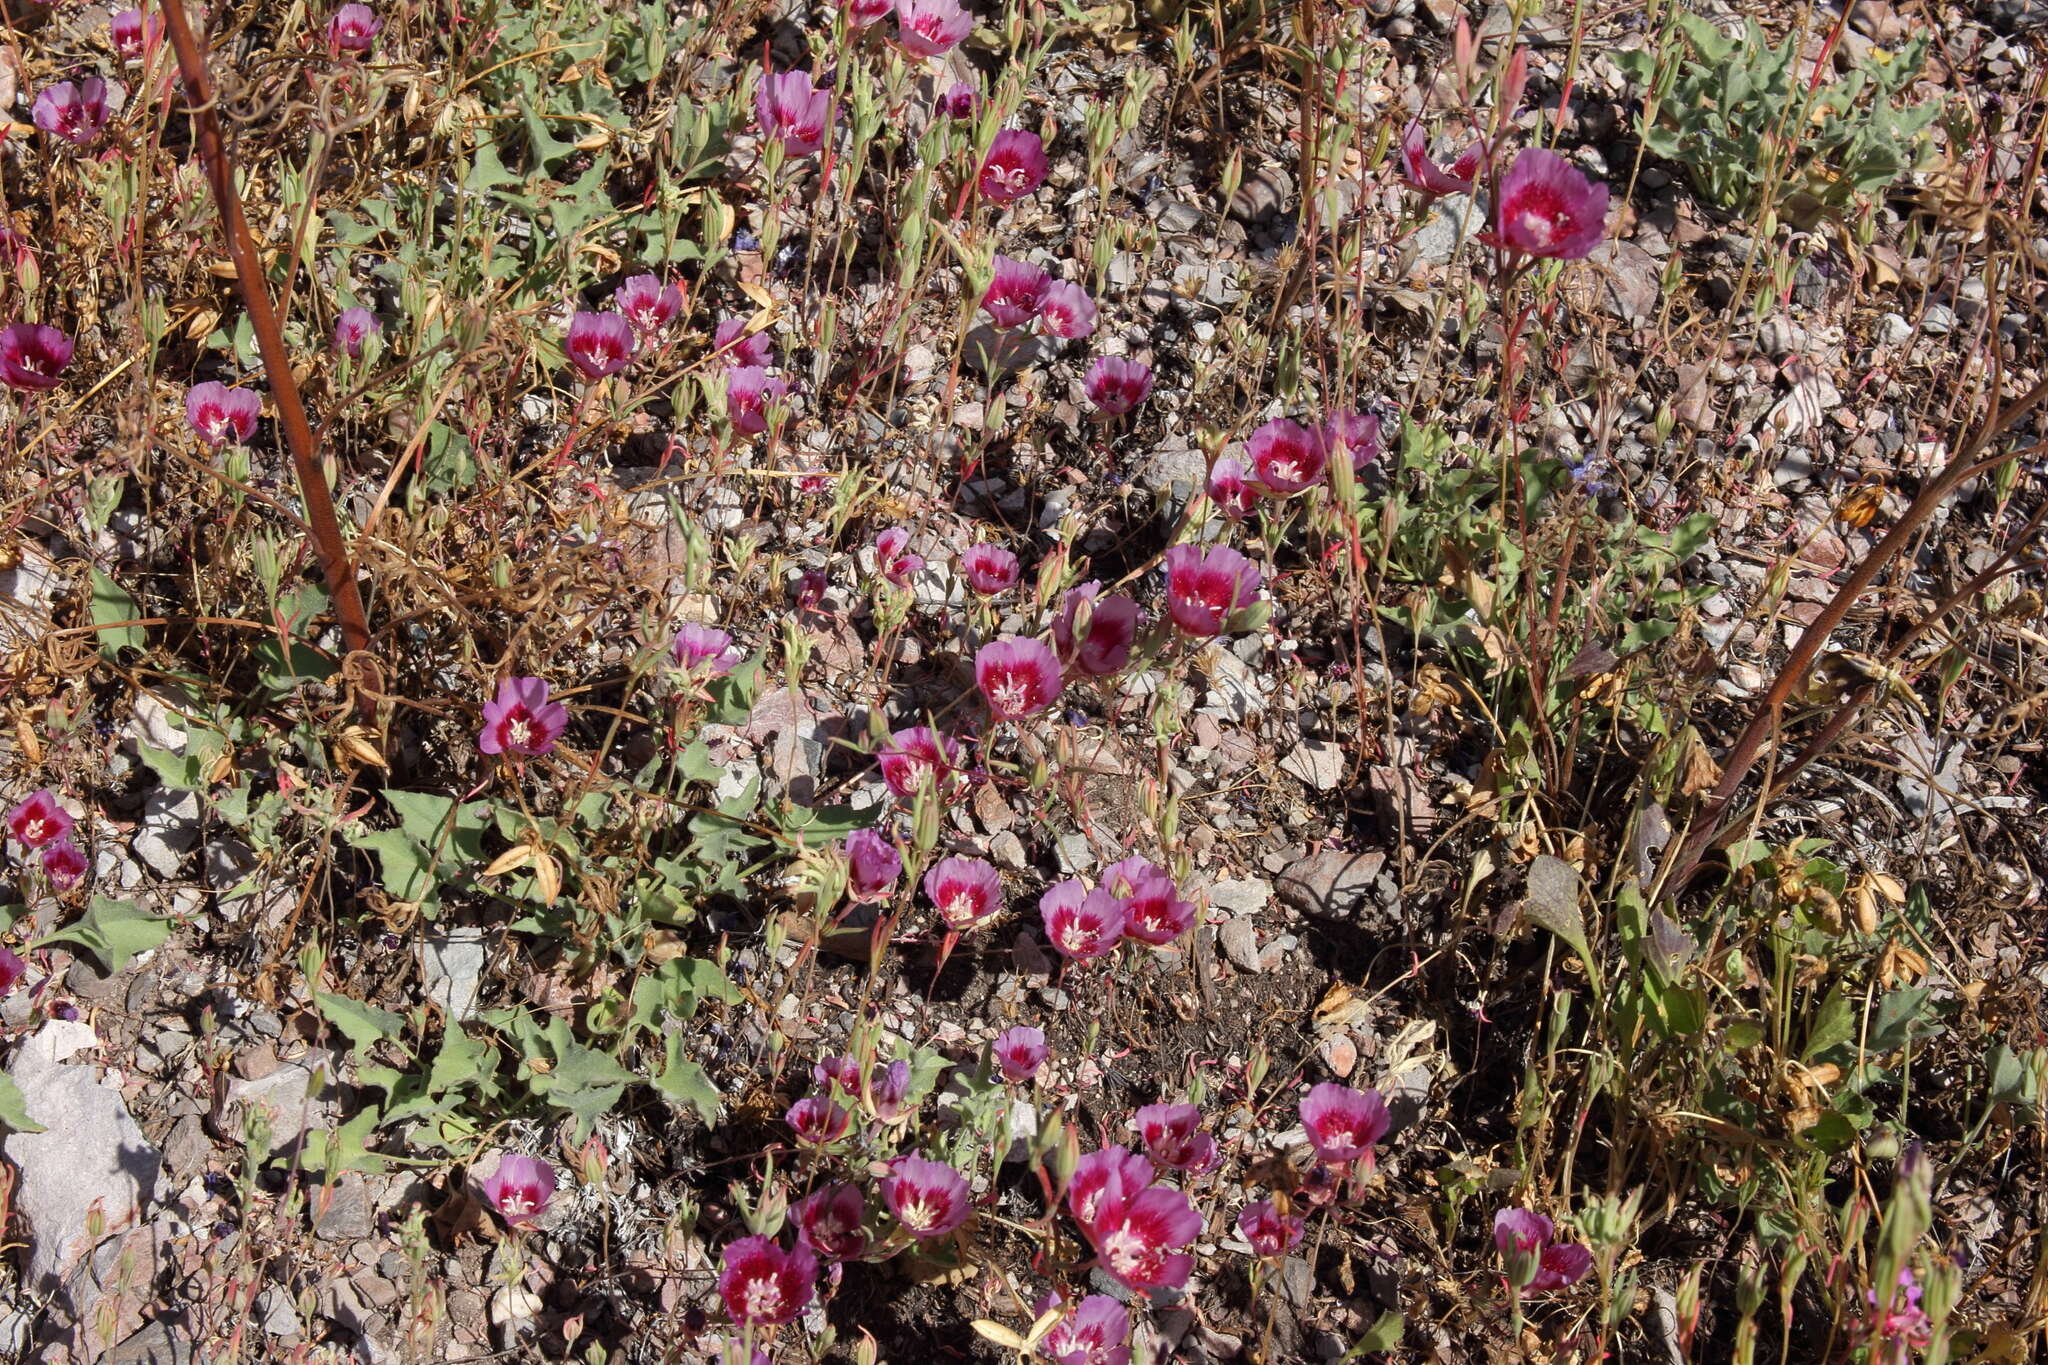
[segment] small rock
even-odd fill
[[[144,796],[142,823],[130,844],[135,856],[159,876],[169,878],[178,875],[185,858],[198,843],[200,835],[200,804],[197,792],[158,788]]]
[[[459,927],[428,936],[423,945],[425,994],[452,1019],[460,1021],[474,1017],[481,973],[486,963],[485,932],[481,927]]]
[[[1271,882],[1261,878],[1219,881],[1208,888],[1207,896],[1210,906],[1229,911],[1238,916],[1253,916],[1265,909],[1272,899],[1273,889]]]
[[[375,1227],[370,1191],[363,1176],[356,1172],[346,1172],[339,1177],[331,1187],[317,1188],[311,1193],[310,1202],[313,1211],[315,1235],[322,1240],[336,1242],[353,1242],[370,1236]]]
[[[1936,304],[1927,307],[1922,319],[1922,330],[1933,335],[1944,335],[1953,331],[1957,324],[1957,316],[1952,309],[1944,305]]]
[[[1248,974],[1258,974],[1262,965],[1259,956],[1255,928],[1249,919],[1233,917],[1218,928],[1218,940],[1226,957],[1242,971]]]
[[[1385,854],[1378,851],[1352,852],[1325,849],[1296,861],[1275,879],[1275,888],[1282,902],[1306,913],[1330,916],[1347,916],[1363,902],[1385,862]]]
[[[1347,1032],[1336,1032],[1325,1038],[1319,1046],[1319,1057],[1338,1079],[1348,1077],[1356,1065],[1359,1051]]]
[[[1016,834],[1007,830],[993,836],[989,842],[989,856],[998,867],[1012,871],[1023,871],[1028,865],[1028,859],[1023,844]]]
[[[1279,764],[1281,769],[1318,791],[1333,790],[1342,779],[1345,767],[1343,752],[1337,745],[1322,740],[1303,740]]]
[[[1060,836],[1056,842],[1055,854],[1061,872],[1072,875],[1086,871],[1095,865],[1095,856],[1086,834],[1079,831],[1071,831]]]
[[[182,1323],[159,1321],[144,1327],[99,1357],[100,1365],[191,1365],[195,1355],[192,1339]]]
[[[257,1309],[265,1332],[271,1335],[289,1337],[303,1335],[304,1325],[290,1297],[281,1287],[273,1285],[262,1291],[257,1300]]]
[[[1885,345],[1897,345],[1902,344],[1911,338],[1914,332],[1912,324],[1903,316],[1894,312],[1887,312],[1880,318],[1878,330],[1878,340]]]

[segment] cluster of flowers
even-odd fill
[[[1577,170],[1567,159],[1544,148],[1523,148],[1503,174],[1498,171],[1501,145],[1481,140],[1464,149],[1447,168],[1432,159],[1419,122],[1408,127],[1401,148],[1401,176],[1405,182],[1428,197],[1470,193],[1481,183],[1494,181],[1493,231],[1485,240],[1520,257],[1569,260],[1586,257],[1602,240],[1610,190]]]
[[[1312,429],[1288,418],[1275,418],[1256,429],[1246,441],[1246,462],[1230,456],[1217,459],[1210,471],[1207,489],[1211,501],[1233,521],[1251,513],[1262,497],[1286,498],[1323,482],[1333,459],[1348,457],[1354,470],[1361,470],[1378,458],[1382,448],[1380,421],[1376,415],[1340,409]]]
[[[681,286],[649,273],[626,278],[614,290],[611,310],[579,310],[571,317],[564,351],[585,378],[593,382],[625,370],[639,353],[659,343],[684,310],[685,298]],[[773,340],[764,333],[748,334],[745,318],[729,317],[721,322],[714,335],[714,353],[726,357],[725,388],[727,416],[735,430],[748,436],[766,431],[769,404],[788,393],[787,381],[770,372],[775,362]]]
[[[71,837],[75,822],[47,788],[32,794],[8,812],[7,828],[13,839],[29,852],[38,854],[44,871],[53,885],[67,889],[77,884],[89,868],[88,861]]]
[[[1195,905],[1178,898],[1176,885],[1167,873],[1141,857],[1131,857],[1105,869],[1099,885],[1089,890],[1078,877],[1062,881],[1045,890],[1039,903],[1047,938],[1062,955],[1074,961],[1089,961],[1106,955],[1125,936],[1156,947],[1170,944],[1195,925]]]
[[[994,272],[980,305],[1000,331],[1028,327],[1034,320],[1046,335],[1063,340],[1083,339],[1094,332],[1099,308],[1080,284],[1055,280],[1040,267],[1000,254],[994,260]],[[1121,417],[1142,404],[1153,388],[1153,376],[1149,365],[1120,356],[1098,356],[1084,378],[1085,395],[1103,417]],[[1043,148],[1033,147],[1039,163],[1038,177],[1042,178]],[[998,135],[999,145],[1008,134]]]
[[[16,322],[0,328],[0,382],[19,392],[46,392],[57,388],[74,355],[74,341],[53,325]],[[193,387],[187,394],[186,416],[196,432],[210,445],[224,445],[230,433],[238,444],[250,440],[261,401],[254,392],[230,388],[211,381]],[[359,357],[368,337],[382,329],[374,314],[357,306],[342,312],[335,330],[335,343],[352,357]]]

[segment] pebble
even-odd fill
[[[1878,330],[1878,339],[1882,345],[1901,345],[1912,337],[1914,329],[1911,323],[1900,314],[1892,312],[1883,314],[1880,320]]]
[[[1342,781],[1345,765],[1343,753],[1339,747],[1326,741],[1304,740],[1279,762],[1281,769],[1318,791],[1330,791]]]
[[[1233,918],[1219,926],[1218,940],[1226,957],[1241,970],[1249,974],[1257,974],[1263,969],[1258,949],[1255,929],[1250,920],[1245,918]]]
[[[1272,901],[1273,889],[1271,882],[1261,878],[1218,881],[1207,890],[1208,902],[1213,907],[1231,912],[1240,917],[1253,916],[1264,910]]]

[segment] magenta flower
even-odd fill
[[[1389,1114],[1377,1089],[1360,1091],[1347,1086],[1326,1082],[1314,1086],[1300,1104],[1301,1119],[1309,1140],[1321,1161],[1337,1166],[1363,1158],[1368,1168],[1373,1164],[1373,1146],[1385,1136],[1390,1124]]]
[[[1500,180],[1496,221],[1499,244],[1512,251],[1541,258],[1576,259],[1587,256],[1602,239],[1609,198],[1608,186],[1588,178],[1563,157],[1542,148],[1525,148]]]
[[[876,572],[882,578],[899,586],[908,587],[914,575],[924,567],[925,562],[922,556],[908,551],[910,533],[906,528],[894,527],[879,533],[875,543]]]
[[[896,0],[895,6],[898,18],[897,42],[910,54],[926,57],[943,55],[964,40],[973,27],[973,17],[964,11],[957,0]]]
[[[1109,1215],[1149,1186],[1154,1178],[1151,1161],[1119,1144],[1082,1156],[1077,1163],[1066,1193],[1069,1210],[1090,1239],[1099,1246],[1098,1232],[1107,1228]]]
[[[1097,306],[1082,285],[1068,282],[1053,282],[1048,285],[1040,299],[1038,316],[1047,334],[1069,340],[1085,338],[1095,330],[1098,311]]]
[[[1085,377],[1084,388],[1089,401],[1105,416],[1114,417],[1125,415],[1144,402],[1152,390],[1153,378],[1150,366],[1118,356],[1101,356],[1094,361]]]
[[[955,119],[971,118],[981,105],[981,97],[975,85],[965,80],[957,81],[944,92],[937,103],[937,112],[943,116]]]
[[[1251,1246],[1255,1254],[1264,1257],[1280,1257],[1302,1242],[1306,1221],[1300,1216],[1282,1213],[1272,1200],[1262,1200],[1245,1206],[1236,1222],[1238,1232]]]
[[[820,1060],[812,1069],[813,1078],[818,1084],[851,1096],[860,1090],[861,1081],[859,1061],[851,1056],[831,1056]]]
[[[1593,1269],[1593,1257],[1589,1248],[1576,1242],[1549,1245],[1541,1253],[1539,1271],[1523,1292],[1530,1293],[1544,1293],[1567,1287],[1584,1278]]]
[[[484,705],[484,724],[477,745],[484,754],[503,754],[520,757],[543,755],[551,751],[566,727],[568,712],[560,703],[549,701],[549,684],[539,677],[508,677],[500,682],[495,698]]]
[[[78,884],[89,869],[89,863],[84,854],[68,836],[47,843],[42,849],[41,856],[44,873],[58,889],[67,889]]]
[[[787,394],[788,386],[780,377],[768,375],[764,368],[753,366],[730,366],[726,372],[726,403],[728,419],[736,431],[748,435],[759,434],[767,430],[767,407]]]
[[[863,1228],[866,1211],[865,1202],[859,1187],[846,1183],[835,1183],[821,1188],[797,1203],[791,1210],[800,1244],[820,1256],[835,1260],[853,1260],[866,1252],[869,1240]]]
[[[569,358],[588,380],[594,381],[621,371],[630,363],[637,344],[633,326],[626,316],[616,312],[577,311],[573,316],[568,331],[565,349]]]
[[[909,1113],[908,1101],[912,1074],[909,1062],[900,1059],[874,1070],[869,1077],[868,1099],[877,1118],[886,1123],[893,1123]]]
[[[1110,1295],[1090,1295],[1049,1330],[1039,1345],[1039,1351],[1057,1365],[1129,1365],[1131,1354],[1127,1344],[1130,1326],[1128,1310]]]
[[[117,56],[124,60],[139,60],[160,42],[163,34],[163,21],[160,16],[152,15],[145,18],[140,8],[131,8],[113,15],[110,22],[110,39]]]
[[[864,901],[886,899],[893,891],[903,871],[901,857],[894,845],[879,832],[871,828],[856,830],[847,836],[844,847],[849,870],[848,884],[856,899]]]
[[[1204,1220],[1182,1192],[1162,1186],[1151,1186],[1120,1205],[1109,1208],[1098,1214],[1095,1244],[1103,1270],[1133,1290],[1174,1289],[1184,1286],[1193,1267],[1193,1257],[1179,1250],[1200,1235]]]
[[[1144,1105],[1137,1110],[1134,1121],[1149,1157],[1157,1164],[1171,1169],[1197,1174],[1210,1169],[1217,1160],[1216,1144],[1212,1136],[1200,1128],[1200,1112],[1194,1104],[1162,1104]]]
[[[1048,276],[1038,267],[998,254],[994,261],[994,273],[981,305],[999,328],[1007,329],[1025,325],[1036,315],[1050,283]]]
[[[1286,496],[1303,490],[1321,481],[1326,470],[1327,458],[1323,445],[1316,435],[1297,423],[1285,418],[1275,418],[1256,429],[1247,442],[1247,453],[1254,476],[1263,487],[1276,494]]]
[[[362,55],[370,51],[383,25],[381,20],[366,4],[350,3],[342,6],[331,20],[327,30],[328,41],[331,49],[339,53]]]
[[[254,435],[261,406],[260,395],[251,390],[226,387],[215,380],[192,386],[188,391],[185,405],[188,423],[207,445],[219,448],[231,439],[238,444],[246,444]]]
[[[1592,1269],[1591,1251],[1583,1245],[1555,1243],[1555,1226],[1548,1217],[1518,1208],[1504,1208],[1496,1212],[1493,1229],[1497,1249],[1508,1262],[1510,1283],[1519,1282],[1522,1294],[1538,1293],[1566,1287],[1584,1277]]]
[[[1326,458],[1336,458],[1340,452],[1348,453],[1354,470],[1362,470],[1377,459],[1382,450],[1380,421],[1376,415],[1348,410],[1338,410],[1328,415],[1317,434],[1320,446]]]
[[[1921,1305],[1923,1290],[1911,1268],[1901,1267],[1890,1300],[1879,1313],[1878,1295],[1874,1289],[1865,1291],[1865,1298],[1873,1313],[1867,1328],[1873,1340],[1887,1348],[1883,1359],[1892,1362],[1905,1362],[1910,1347],[1925,1345],[1931,1338],[1931,1320]]]
[[[1016,1084],[1024,1084],[1034,1079],[1049,1054],[1044,1034],[1038,1028],[1018,1025],[997,1036],[992,1045],[993,1056],[1006,1080]]]
[[[978,188],[983,197],[998,205],[1008,205],[1034,191],[1045,179],[1049,165],[1038,133],[1017,129],[1005,129],[996,134],[979,173]]]
[[[46,87],[37,96],[32,107],[32,120],[42,131],[78,146],[88,145],[100,136],[109,119],[109,92],[119,93],[120,87],[95,76],[78,83],[67,81]]]
[[[1430,158],[1426,139],[1419,121],[1410,124],[1405,132],[1400,149],[1400,177],[1412,187],[1432,197],[1471,191],[1482,171],[1486,155],[1485,140],[1474,143],[1461,153],[1449,168],[1443,168]]]
[[[951,737],[930,727],[916,726],[893,732],[888,745],[877,756],[883,779],[891,791],[900,798],[911,799],[928,783],[942,788],[959,763],[960,744]]]
[[[503,1151],[492,1174],[480,1182],[483,1195],[509,1227],[519,1227],[543,1213],[557,1187],[557,1176],[552,1164],[542,1159]]]
[[[750,334],[745,333],[749,319],[741,317],[728,317],[720,323],[716,330],[714,344],[715,350],[726,354],[733,365],[766,367],[772,364],[774,359],[773,338],[766,329]]]
[[[338,318],[334,338],[336,345],[352,358],[359,358],[368,339],[381,331],[381,324],[370,310],[360,307],[352,307],[343,311]]]
[[[1120,899],[1128,899],[1139,892],[1141,887],[1154,879],[1167,876],[1164,870],[1142,856],[1134,855],[1103,868],[1098,885]]]
[[[1166,554],[1168,613],[1183,633],[1200,638],[1212,637],[1225,630],[1230,614],[1253,604],[1262,581],[1258,569],[1234,549],[1220,544],[1205,548],[1184,544],[1169,549]]]
[[[10,993],[26,971],[26,962],[10,949],[0,946],[0,997]]]
[[[626,317],[641,337],[651,337],[668,327],[680,314],[684,305],[684,296],[679,285],[664,282],[655,274],[646,273],[626,278],[615,288],[612,301],[615,309]]]
[[[74,827],[74,819],[60,806],[51,792],[46,788],[33,793],[9,811],[6,821],[10,835],[28,849],[37,849],[55,841],[67,838]]]
[[[1015,554],[995,544],[979,543],[962,552],[960,562],[962,573],[971,588],[982,596],[994,596],[1014,586],[1020,577],[1020,564]]]
[[[61,373],[70,363],[74,350],[72,340],[54,326],[15,322],[0,330],[0,381],[19,391],[47,391],[59,387]]]
[[[717,1288],[730,1316],[741,1326],[776,1326],[797,1318],[812,1299],[818,1265],[811,1251],[801,1246],[787,1252],[766,1236],[748,1236],[725,1247]]]
[[[1061,662],[1076,667],[1085,676],[1100,677],[1119,673],[1128,663],[1144,614],[1135,601],[1124,594],[1102,595],[1102,584],[1095,579],[1069,590],[1063,597],[1061,613],[1053,620],[1052,635]]]
[[[1037,639],[1011,637],[982,645],[975,657],[976,682],[995,720],[1018,720],[1044,709],[1056,700],[1063,686],[1059,662],[1051,648]]]
[[[1041,915],[1049,941],[1063,956],[1076,961],[1093,960],[1111,951],[1124,932],[1125,912],[1122,903],[1106,889],[1086,890],[1078,879],[1068,879],[1050,886],[1040,899]]]
[[[758,122],[763,135],[778,139],[789,156],[808,156],[821,149],[829,130],[831,90],[814,86],[810,73],[799,71],[785,73],[764,75],[756,90],[755,105]]]
[[[1220,512],[1230,520],[1237,520],[1249,514],[1257,505],[1259,498],[1257,487],[1246,478],[1241,464],[1235,457],[1223,457],[1216,460],[1210,470],[1207,485],[1207,493]]]
[[[799,1143],[814,1146],[825,1146],[845,1136],[851,1127],[852,1115],[845,1109],[822,1096],[810,1096],[795,1102],[786,1112],[784,1118]]]
[[[1140,880],[1129,894],[1123,897],[1126,918],[1125,931],[1128,936],[1154,946],[1164,946],[1175,941],[1195,925],[1196,909],[1193,903],[1178,898],[1173,880],[1162,872],[1155,872]]]
[[[949,1164],[906,1155],[891,1163],[891,1174],[881,1182],[883,1199],[892,1215],[914,1238],[925,1239],[950,1233],[964,1222],[969,1210],[969,1189],[965,1178]]]
[[[725,676],[745,656],[733,646],[732,637],[724,630],[696,623],[686,623],[676,632],[669,650],[673,664],[695,675],[707,678]]]
[[[894,7],[893,0],[843,0],[839,8],[846,17],[850,28],[857,31],[866,29],[890,13]]]
[[[1003,905],[1000,877],[994,866],[984,860],[954,856],[938,861],[923,878],[923,890],[950,931],[963,933],[994,915]]]

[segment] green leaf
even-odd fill
[[[1854,1010],[1840,983],[1836,983],[1823,1000],[1816,1013],[1801,1057],[1801,1061],[1811,1061],[1854,1039],[1856,1023]]]
[[[1404,1319],[1400,1313],[1390,1311],[1382,1314],[1361,1338],[1340,1357],[1340,1362],[1354,1360],[1365,1354],[1391,1351],[1400,1347],[1404,1334]]]
[[[1890,1053],[1910,1041],[1926,1037],[1939,1030],[1939,1026],[1923,1016],[1930,1015],[1931,989],[1924,987],[1900,987],[1888,992],[1878,1001],[1869,1036],[1869,1050],[1878,1055]]]
[[[361,1052],[377,1041],[399,1037],[404,1027],[404,1020],[402,1016],[347,996],[326,992],[315,992],[315,1003],[321,1014],[335,1027],[348,1037],[354,1050]]]
[[[552,1064],[546,1071],[533,1070],[530,1084],[534,1090],[551,1104],[568,1111],[577,1121],[579,1140],[587,1136],[596,1121],[614,1106],[627,1087],[640,1079],[608,1055],[575,1042],[565,1021],[552,1019],[545,1037],[547,1049],[553,1053]]]
[[[27,1134],[46,1132],[45,1126],[38,1123],[29,1115],[25,1097],[17,1084],[5,1072],[0,1072],[0,1125],[12,1131]]]
[[[73,925],[47,935],[39,943],[74,942],[90,950],[110,973],[123,970],[133,958],[162,944],[171,932],[171,922],[148,914],[133,903],[95,895],[91,899],[87,913]]]
[[[95,626],[108,627],[98,632],[99,648],[104,658],[116,660],[122,648],[143,649],[147,643],[144,627],[136,625],[113,626],[109,623],[130,621],[140,618],[142,614],[135,600],[108,575],[95,567],[90,574],[91,589],[90,618]]]
[[[1579,903],[1580,877],[1572,866],[1551,855],[1539,854],[1529,865],[1523,913],[1529,920],[1551,931],[1570,946],[1585,965],[1596,996],[1602,993],[1600,971],[1589,948]]]
[[[653,1087],[672,1103],[692,1107],[707,1126],[715,1124],[720,1101],[719,1093],[698,1064],[682,1057],[684,1037],[680,1030],[668,1036],[662,1071],[654,1078]]]

